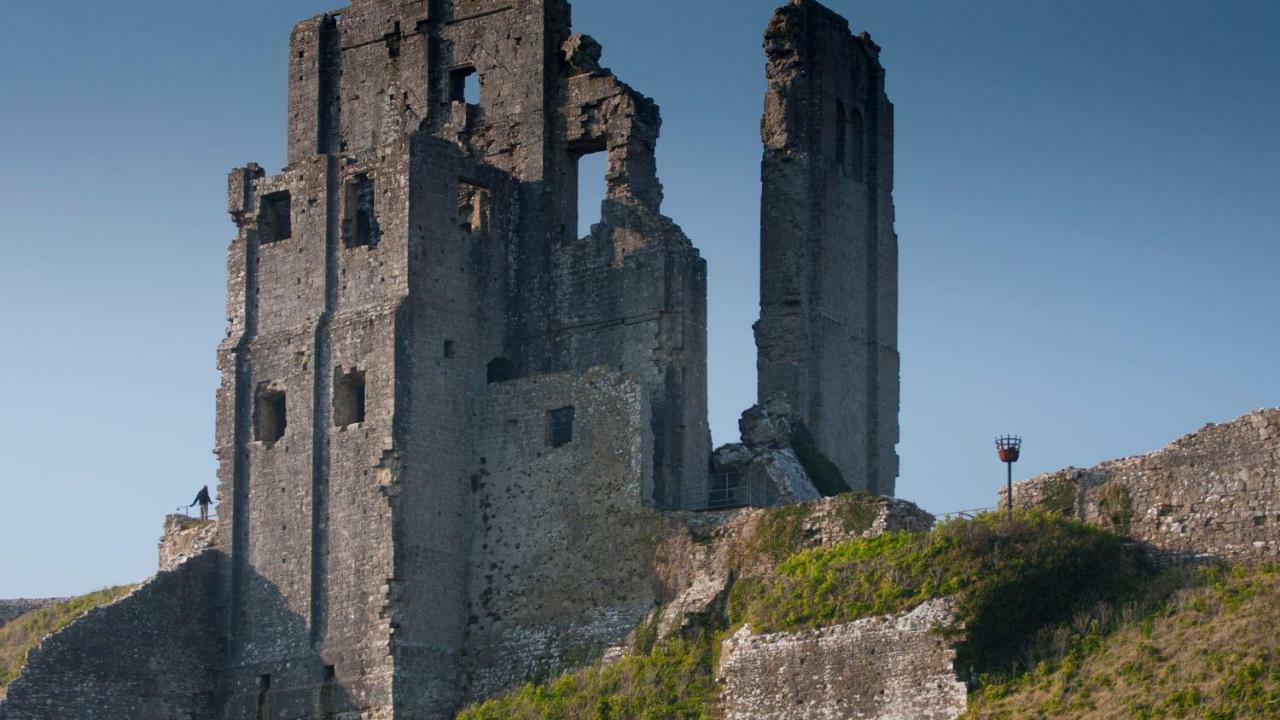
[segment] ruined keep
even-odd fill
[[[170,550],[158,578],[42,650],[0,708],[5,720],[41,717],[39,709],[97,707],[103,718],[437,718],[574,656],[617,643],[664,598],[653,578],[653,544],[687,512],[709,508],[712,450],[707,421],[706,266],[697,249],[662,209],[654,152],[661,122],[657,105],[600,66],[600,44],[572,31],[567,0],[354,0],[350,7],[299,23],[288,46],[288,166],[275,176],[252,164],[230,173],[228,207],[239,231],[228,252],[228,333],[218,350],[217,439],[220,516],[207,554]],[[847,487],[892,495],[897,465],[896,241],[892,200],[892,115],[875,44],[814,0],[794,0],[775,14],[766,36],[769,86],[764,116],[761,315],[757,328],[761,407],[792,409],[791,421]],[[607,153],[607,192],[599,224],[578,238],[578,162],[590,153]],[[791,473],[789,491],[767,502],[817,496],[788,446],[790,435],[750,452]],[[216,631],[170,648],[144,618],[174,615],[179,598],[191,619]],[[110,646],[111,665],[77,672],[86,643]],[[52,690],[59,672],[75,675],[78,691]],[[122,675],[140,661],[163,680]]]

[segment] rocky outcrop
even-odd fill
[[[778,394],[744,412],[739,421],[742,442],[719,447],[712,455],[712,505],[766,507],[816,501],[822,496],[793,447],[793,439],[799,423],[793,416],[790,404],[784,394]]]
[[[850,623],[795,633],[754,634],[748,625],[723,642],[719,673],[723,717],[727,720],[816,720],[852,718],[883,720],[951,720],[966,710],[966,687],[953,673],[955,651],[937,630],[955,623],[955,608],[949,599],[926,602],[905,615],[864,618]]]
[[[1208,556],[1235,559],[1280,557],[1280,409],[1259,410],[1228,423],[1211,425],[1181,438],[1160,450],[1146,455],[1109,461],[1090,469],[1069,468],[1031,478],[1014,486],[1014,501],[1021,507],[1040,506],[1122,532],[1151,545],[1164,557]]]

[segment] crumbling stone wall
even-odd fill
[[[1124,532],[1147,543],[1163,554],[1173,556],[1210,556],[1229,559],[1280,558],[1280,408],[1253,412],[1229,423],[1212,424],[1147,455],[1109,461],[1088,470],[1071,468],[1038,476],[1014,485],[1014,500],[1020,507],[1040,506],[1072,514],[1080,519]]]
[[[846,624],[795,633],[754,634],[746,625],[723,643],[719,674],[724,689],[720,700],[726,720],[781,720],[801,717],[812,720],[859,718],[882,720],[951,720],[966,710],[967,689],[953,671],[955,651],[936,629],[954,624],[956,615],[949,599],[930,601],[903,615],[868,618]]]
[[[470,694],[476,700],[533,677],[541,677],[584,662],[623,639],[659,602],[652,567],[655,544],[670,531],[672,521],[642,503],[643,489],[654,481],[651,458],[653,436],[648,423],[648,398],[639,382],[627,375],[597,367],[583,375],[555,374],[491,385],[482,426],[487,428],[481,441],[482,464],[472,481],[476,530],[471,549],[470,617],[468,631]]]
[[[21,675],[8,687],[7,696],[0,704],[0,720],[50,720],[54,718],[90,718],[142,720],[172,720],[176,718],[209,718],[213,709],[217,640],[213,632],[216,552],[210,551],[163,571],[121,599],[88,612],[62,630],[45,638],[29,655]]]
[[[163,571],[173,569],[187,560],[213,547],[217,526],[216,521],[204,521],[181,514],[171,514],[166,517],[159,546],[159,569]]]
[[[893,107],[886,97],[878,47],[865,33],[854,37],[846,20],[813,0],[794,0],[774,13],[765,35],[768,80],[762,131],[764,143],[761,254],[761,314],[756,330],[759,401],[784,392],[812,433],[819,450],[838,466],[850,487],[892,496],[898,470],[899,357],[897,347],[897,237],[894,231],[893,178]]]

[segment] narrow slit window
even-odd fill
[[[572,405],[547,412],[547,443],[550,447],[557,448],[571,443],[573,439],[575,411]]]
[[[376,246],[380,238],[380,230],[376,214],[376,203],[375,182],[366,174],[358,174],[347,183],[345,203],[346,218],[344,227],[345,243],[348,247],[369,247]]]
[[[271,716],[271,677],[269,674],[259,675],[257,686],[258,690],[257,701],[257,720],[270,720]]]
[[[366,412],[366,395],[365,372],[355,369],[345,372],[341,368],[337,368],[335,375],[337,379],[334,392],[334,421],[336,427],[344,427],[365,422]]]
[[[289,192],[283,191],[263,196],[261,203],[260,225],[261,243],[266,244],[278,242],[291,237],[291,200]]]
[[[458,223],[460,230],[468,234],[480,234],[488,231],[491,208],[491,194],[489,189],[478,184],[460,179],[458,195]]]
[[[853,176],[857,181],[861,182],[865,181],[866,158],[864,157],[865,151],[865,132],[862,114],[855,108],[852,112],[850,125],[852,141],[849,153]]]
[[[846,145],[849,129],[845,120],[846,116],[845,106],[842,100],[836,100],[836,122],[834,127],[836,144],[836,160],[840,167],[844,167],[846,160]]]
[[[255,417],[255,439],[260,442],[269,443],[274,443],[283,438],[287,425],[287,405],[285,392],[269,384],[263,384],[258,387]]]

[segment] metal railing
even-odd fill
[[[947,512],[935,514],[935,517],[938,522],[957,519],[964,520],[970,520],[983,513],[998,511],[1000,507],[985,507],[980,508]]]
[[[173,514],[182,514],[189,518],[198,519],[198,510],[196,506],[176,507]],[[218,514],[212,505],[208,517],[209,520],[218,520]],[[191,512],[196,509],[197,514],[193,516]]]

